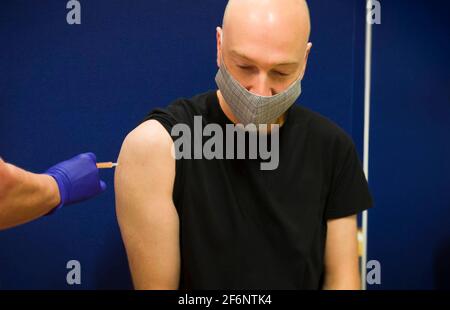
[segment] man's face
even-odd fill
[[[304,23],[298,21],[302,16],[297,7],[291,11],[285,7],[276,6],[268,7],[247,7],[241,3],[239,8],[231,6],[227,13],[224,29],[217,27],[218,66],[224,60],[227,69],[234,78],[244,87],[252,93],[263,96],[271,96],[283,91],[299,78],[303,78],[308,56],[311,46],[308,42],[309,31],[308,27],[301,27]]]

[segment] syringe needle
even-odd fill
[[[115,167],[119,164],[111,162],[99,162],[101,163],[97,163],[97,168],[100,169],[110,169]]]

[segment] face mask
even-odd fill
[[[222,95],[226,102],[230,107],[233,113],[242,124],[245,125],[252,123],[257,126],[260,124],[269,124],[273,122],[291,107],[301,94],[301,80],[299,78],[284,91],[273,96],[260,96],[252,93],[245,88],[229,74],[226,68],[222,57],[221,64],[215,79],[218,87]]]

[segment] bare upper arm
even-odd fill
[[[351,216],[327,221],[327,235],[325,251],[325,276],[324,289],[360,289],[360,281],[358,263],[357,225],[357,219],[355,214]]]
[[[1,199],[2,195],[6,195],[7,192],[11,190],[11,188],[15,186],[19,183],[17,179],[17,174],[11,169],[15,168],[15,167],[10,164],[7,164],[1,157],[0,159],[0,197]],[[21,173],[23,172],[18,169],[16,169],[16,172],[18,171]]]
[[[1,202],[2,194],[6,192],[6,188],[8,184],[9,177],[6,164],[5,163],[0,156],[0,204],[1,206]]]
[[[175,177],[175,159],[171,156],[172,139],[163,126],[155,120],[151,120],[142,124],[130,133],[123,142],[115,175],[116,208],[117,216],[121,232],[125,245],[134,285],[136,289],[177,289],[179,284],[180,255],[179,250],[179,220],[172,198],[173,185]]]

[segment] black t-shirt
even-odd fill
[[[252,159],[180,159],[176,161],[176,173],[173,194],[173,198],[180,220],[180,239],[181,261],[180,289],[320,289],[323,281],[325,244],[327,227],[327,220],[352,215],[371,207],[372,199],[352,140],[345,132],[326,118],[299,105],[293,105],[287,112],[285,123],[279,128],[279,166],[273,170],[260,170],[262,158]],[[155,109],[144,120],[157,119],[170,133],[174,124],[186,124],[194,131],[194,116],[202,116],[203,127],[209,124],[232,124],[221,108],[215,91],[209,91],[189,99],[178,99],[164,109]]]

